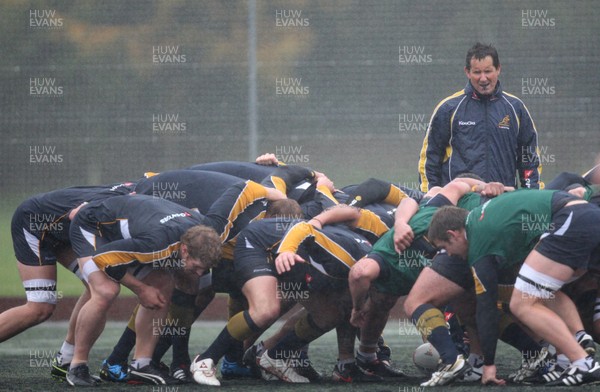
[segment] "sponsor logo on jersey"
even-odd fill
[[[473,121],[460,121],[457,123],[461,126],[473,126],[477,124]]]
[[[190,217],[191,215],[191,214],[187,212],[183,212],[181,213],[177,213],[171,214],[161,219],[160,222],[162,224],[166,223],[173,219],[180,217]]]
[[[134,184],[130,182],[125,182],[127,183],[122,183],[111,187],[109,191],[115,191],[119,188],[124,187],[130,187]]]

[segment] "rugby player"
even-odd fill
[[[309,288],[317,295],[308,302],[309,316],[318,321],[312,333],[307,333],[307,328],[300,322],[269,351],[259,359],[263,368],[270,368],[270,373],[282,371],[276,360],[280,352],[293,351],[315,339],[328,330],[336,326],[338,334],[338,362],[334,368],[333,379],[337,381],[351,382],[380,381],[385,377],[404,377],[403,373],[393,368],[388,364],[378,360],[376,368],[368,372],[356,365],[354,355],[354,343],[356,332],[349,323],[350,305],[347,283],[350,267],[370,250],[370,245],[365,247],[366,240],[350,231],[344,226],[332,226],[328,224],[349,220],[352,225],[379,237],[388,230],[378,217],[368,211],[341,205],[336,208],[331,208],[308,222],[298,222],[286,234],[278,248],[278,256],[275,262],[278,273],[284,277],[287,272],[302,282],[302,275],[310,276]],[[323,313],[336,316],[327,322],[323,318]],[[328,310],[328,306],[337,311]]]
[[[261,217],[264,212],[266,200],[261,198],[254,201],[249,200],[243,210],[235,212],[235,218],[229,213],[234,222],[232,229],[227,238],[222,260],[219,265],[201,277],[183,287],[179,285],[184,277],[177,279],[167,320],[177,320],[178,335],[164,334],[160,339],[153,356],[153,362],[159,364],[164,353],[173,345],[173,358],[169,372],[173,377],[183,381],[188,381],[190,360],[189,355],[189,332],[192,324],[214,297],[215,292],[231,292],[234,286],[229,280],[232,249],[237,233],[250,221]],[[241,178],[218,172],[189,170],[174,170],[160,173],[146,174],[146,178],[139,181],[135,189],[136,193],[169,200],[185,207],[198,210],[203,214],[208,214],[211,208],[228,189],[239,188],[239,196],[243,194],[243,189],[246,185]],[[99,376],[106,381],[127,381],[127,366],[128,356],[135,345],[135,319],[136,309],[122,335],[109,357],[103,363]],[[234,292],[229,294],[241,297],[241,293]],[[226,203],[220,201],[222,205],[232,203],[231,199]],[[235,366],[235,362],[231,361],[229,367]],[[238,193],[229,191],[237,198]],[[229,368],[223,370],[224,374]]]
[[[436,254],[431,263],[422,270],[404,302],[404,311],[422,334],[436,349],[440,355],[441,361],[439,368],[443,371],[434,373],[431,379],[421,385],[426,386],[445,385],[455,380],[460,372],[459,348],[449,332],[449,328],[441,309],[449,303],[455,302],[451,308],[455,309],[468,330],[471,346],[468,361],[472,369],[461,376],[461,381],[478,381],[481,377],[483,363],[477,333],[474,327],[474,286],[470,271],[464,260],[444,252]],[[521,368],[510,376],[511,381],[518,382],[532,376],[543,363],[549,353],[519,327],[509,315],[502,314],[500,339],[520,350],[524,356]],[[464,191],[451,192],[445,191],[444,195],[453,205],[458,203],[467,208],[473,208],[491,199],[474,193],[468,195],[464,201],[461,195],[468,190],[469,185],[457,183]],[[409,226],[404,225],[396,231],[396,248],[400,251],[406,250],[406,241],[410,241],[413,234]],[[403,216],[402,222],[406,222],[412,216]],[[459,325],[459,330],[462,340],[462,329]],[[467,205],[466,200],[471,200]]]
[[[208,385],[220,385],[214,374],[214,363],[218,361],[228,346],[262,332],[276,320],[281,312],[277,291],[278,273],[284,272],[287,268],[276,264],[277,272],[268,259],[279,253],[278,244],[291,243],[290,248],[280,248],[282,252],[291,252],[309,239],[314,240],[314,246],[321,251],[310,254],[318,272],[304,264],[294,268],[292,273],[278,278],[281,283],[289,279],[317,290],[304,305],[313,311],[296,322],[295,329],[283,337],[282,341],[274,347],[275,357],[284,352],[296,351],[335,326],[344,318],[343,308],[337,302],[343,295],[327,296],[325,288],[339,290],[345,285],[348,269],[355,259],[366,253],[368,242],[350,231],[329,226],[323,233],[314,231],[311,225],[298,219],[303,215],[298,205],[288,200],[285,213],[280,205],[276,217],[252,223],[241,234],[237,244],[234,263],[236,276],[249,303],[249,310],[234,316],[209,349],[197,357],[191,369],[197,382]],[[308,382],[309,380],[279,358],[275,358],[268,351],[260,356],[259,362],[262,368],[286,382]],[[329,312],[314,312],[316,303],[322,309],[328,305]],[[351,345],[348,355],[353,359],[353,351]],[[381,230],[388,229],[382,224]],[[311,222],[318,222],[316,217]]]
[[[394,229],[387,232],[374,246],[371,252],[352,267],[349,278],[353,306],[351,322],[361,329],[360,344],[356,362],[368,369],[368,363],[375,360],[376,343],[387,321],[390,310],[400,296],[408,294],[422,269],[431,264],[430,260],[436,252],[425,236],[431,217],[438,207],[460,201],[464,206],[478,205],[480,198],[478,194],[469,193],[473,186],[478,186],[483,194],[493,196],[504,191],[504,186],[498,183],[486,184],[477,180],[463,178],[455,180],[443,188],[434,188],[427,193],[420,206],[410,198],[403,199],[397,211]],[[457,367],[463,375],[470,367],[461,355],[454,360],[458,362]],[[406,221],[406,217],[411,217],[410,221]],[[443,317],[439,322],[445,323]],[[399,245],[404,245],[401,251]],[[452,280],[457,277],[447,277]]]
[[[189,226],[183,223],[191,221],[197,225],[203,223],[217,229],[221,240],[226,240],[231,233],[232,223],[239,212],[244,210],[244,203],[251,203],[261,197],[276,199],[286,197],[276,190],[265,188],[251,181],[242,184],[241,192],[235,187],[230,188],[213,206],[210,213],[205,216],[168,201],[140,194],[135,197],[121,198],[109,203],[88,205],[75,218],[79,223],[70,229],[71,240],[77,239],[80,268],[87,265],[84,275],[89,284],[91,274],[95,276],[96,296],[92,285],[92,297],[85,314],[79,314],[74,358],[67,376],[68,383],[80,385],[95,385],[94,381],[89,375],[87,360],[91,346],[103,328],[106,311],[118,293],[119,285],[115,280],[126,285],[139,295],[142,306],[136,316],[136,356],[130,367],[130,375],[134,379],[164,384],[168,381],[150,360],[156,341],[148,341],[148,334],[152,332],[151,327],[144,323],[142,338],[139,331],[140,321],[151,319],[151,308],[157,313],[155,318],[160,320],[166,310],[164,296],[172,289],[165,285],[163,294],[151,285],[141,284],[140,280],[127,273],[127,267],[138,262],[149,266],[155,261],[169,258],[180,246],[179,238]],[[152,271],[147,277],[153,282],[162,278],[160,271]],[[191,267],[204,272],[216,262],[208,260],[206,265]],[[185,261],[188,255],[185,246],[181,253],[181,264],[187,265],[193,263]],[[135,222],[136,235],[129,230]],[[157,236],[157,241],[153,244],[149,239]],[[177,223],[183,218],[182,225]],[[78,325],[83,320],[84,325]],[[98,271],[97,266],[103,271]]]
[[[133,191],[136,183],[126,183],[97,186],[87,186],[66,188],[36,195],[23,202],[14,213],[11,225],[11,230],[17,265],[27,296],[27,303],[7,310],[0,314],[0,342],[8,339],[35,325],[47,320],[52,314],[57,303],[56,280],[57,271],[56,266],[57,262],[81,278],[75,255],[72,250],[69,235],[70,224],[77,208],[84,203],[127,194]],[[80,308],[88,300],[90,295],[87,284],[83,282],[85,289],[74,307],[66,337],[52,365],[52,376],[60,378],[65,375],[73,354],[74,332],[75,321]]]
[[[576,278],[589,268],[590,262],[598,262],[590,257],[600,245],[600,230],[597,226],[600,211],[598,207],[559,191],[528,191],[524,190],[507,194],[492,200],[469,212],[457,207],[446,207],[435,214],[429,230],[429,237],[438,246],[445,249],[450,255],[456,255],[466,260],[472,268],[477,297],[477,326],[484,356],[482,383],[505,384],[504,380],[497,378],[494,361],[498,330],[498,314],[496,304],[498,297],[498,283],[509,279],[513,276],[510,268],[523,263],[518,273],[510,302],[511,313],[535,333],[554,346],[571,360],[571,366],[547,385],[573,386],[600,381],[600,365],[583,349],[596,350],[588,346],[590,338],[583,329],[581,320],[572,301],[559,290],[567,282]]]

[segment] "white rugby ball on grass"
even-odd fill
[[[413,361],[418,370],[428,377],[437,370],[440,358],[439,354],[435,348],[428,342],[424,343],[416,348],[413,354]]]

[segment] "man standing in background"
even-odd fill
[[[493,46],[477,43],[468,52],[466,58],[465,73],[469,81],[464,89],[442,100],[435,108],[422,147],[418,166],[421,191],[426,192],[433,186],[443,186],[462,173],[473,173],[479,175],[485,182],[500,182],[507,186],[518,186],[517,171],[521,187],[532,188],[543,188],[543,184],[540,180],[541,167],[538,149],[537,131],[528,110],[520,99],[513,95],[503,92],[498,79],[501,69],[497,51]]]

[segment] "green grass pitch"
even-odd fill
[[[62,391],[71,387],[53,380],[49,376],[49,361],[59,348],[66,330],[66,322],[42,324],[0,344],[0,391]],[[463,384],[459,383],[444,387],[432,388],[419,387],[419,383],[423,378],[412,364],[411,356],[414,349],[421,341],[416,331],[410,328],[408,323],[390,320],[384,334],[387,342],[392,348],[392,356],[395,364],[400,367],[411,377],[406,380],[375,384],[339,384],[329,381],[316,384],[295,385],[276,382],[266,382],[258,380],[225,380],[220,387],[213,390],[256,392],[268,390],[301,392],[326,391],[413,392],[427,389],[441,391],[451,390],[456,392],[475,391],[485,388],[478,384]],[[312,343],[309,354],[316,369],[330,376],[336,360],[336,346],[335,333],[331,332]],[[96,373],[102,360],[109,354],[125,326],[123,322],[109,322],[106,329],[93,349],[89,368]],[[195,323],[191,337],[191,355],[205,349],[223,327],[225,322],[200,322]],[[177,392],[207,390],[212,388],[198,385],[166,386],[133,386],[107,383],[92,390],[105,391],[132,391]],[[505,376],[520,365],[519,354],[514,350],[501,343],[498,350],[498,363],[499,373]],[[484,387],[508,392],[512,391],[546,390],[543,386],[509,385],[505,387]],[[597,391],[597,387],[577,387],[577,391]],[[164,358],[166,363],[170,363],[170,351]],[[567,388],[553,388],[559,391]]]

